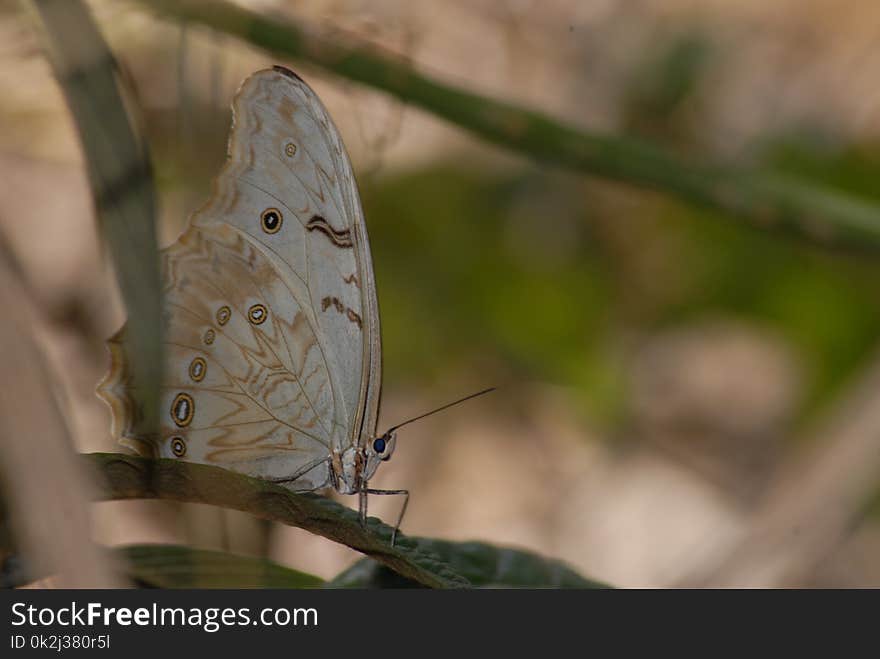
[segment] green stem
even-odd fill
[[[172,19],[193,22],[240,38],[279,57],[305,61],[352,80],[377,88],[449,121],[489,141],[547,163],[643,187],[656,189],[691,203],[722,211],[764,227],[790,231],[813,240],[864,250],[880,249],[880,207],[869,202],[828,188],[772,174],[707,164],[689,160],[649,143],[629,138],[589,133],[532,110],[443,84],[417,71],[400,58],[344,34],[320,35],[292,21],[266,17],[221,0],[136,0]]]
[[[429,587],[438,588],[467,587],[469,583],[436,557],[419,549],[415,541],[399,534],[394,548],[390,544],[391,528],[374,518],[368,520],[367,529],[361,526],[356,512],[319,495],[307,493],[296,494],[278,485],[216,467],[165,459],[154,460],[114,453],[94,453],[82,456],[98,474],[97,482],[102,500],[116,500],[150,498],[208,504],[246,512],[262,519],[299,527],[350,547],[371,557],[402,575]]]

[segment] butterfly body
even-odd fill
[[[124,329],[111,340],[112,366],[97,392],[111,407],[114,436],[143,455],[211,464],[283,484],[293,490],[313,490],[331,487],[344,494],[364,493],[381,460],[389,458],[395,444],[391,435],[377,445],[376,429],[381,387],[381,341],[377,299],[366,227],[351,166],[338,132],[316,94],[294,73],[280,67],[255,73],[243,83],[233,102],[233,123],[226,164],[215,181],[213,195],[192,217],[180,238],[162,253],[163,289],[163,328],[166,354],[158,436],[145,433],[136,388],[128,370]]]

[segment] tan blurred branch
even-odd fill
[[[147,151],[130,111],[135,110],[119,78],[117,63],[82,0],[31,0],[26,6],[31,8],[35,26],[42,39],[46,56],[63,92],[79,133],[102,235],[112,255],[117,277],[129,317],[125,340],[130,343],[130,366],[141,393],[138,431],[148,436],[155,432],[158,421],[158,394],[162,363],[159,260],[155,226],[156,207],[151,166]]]
[[[816,241],[870,251],[880,250],[880,207],[868,201],[832,189],[766,172],[743,170],[687,159],[650,143],[626,137],[592,133],[565,124],[542,113],[448,85],[416,71],[407,61],[343,33],[320,34],[291,20],[264,16],[221,0],[135,0],[140,4],[155,10],[172,20],[189,21],[238,37],[281,58],[292,58],[313,64],[339,75],[376,88],[451,122],[491,142],[545,162],[634,185],[656,189],[691,203],[717,209],[767,228],[786,231]]]
[[[729,587],[785,586],[802,583],[845,537],[864,512],[866,504],[880,483],[880,359],[878,357],[807,443],[808,448],[783,469],[743,537],[731,548],[725,549],[713,565],[698,572],[679,585]]]
[[[28,293],[11,263],[8,251],[0,246],[0,308],[6,310],[0,323],[0,363],[3,367],[4,384],[0,389],[0,446],[0,480],[14,536],[26,561],[25,569],[28,574],[54,575],[61,587],[107,588],[119,585],[110,567],[110,559],[90,541],[89,501],[92,497],[80,462],[74,452],[66,425],[53,394],[53,388],[41,351],[33,339],[35,318]]]

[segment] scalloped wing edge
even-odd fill
[[[138,455],[150,458],[158,457],[158,449],[154,439],[137,430],[143,419],[143,407],[132,393],[132,374],[128,366],[125,340],[127,323],[106,341],[111,357],[110,368],[96,388],[96,395],[107,404],[111,413],[111,435],[121,445],[132,450]]]

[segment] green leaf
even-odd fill
[[[375,518],[368,518],[366,528],[360,525],[357,512],[315,493],[294,493],[276,484],[217,467],[168,459],[151,459],[113,453],[96,453],[83,456],[84,461],[96,472],[96,485],[101,488],[99,499],[107,500],[154,498],[184,502],[209,504],[250,513],[259,518],[299,527],[350,547],[376,559],[401,574],[425,586],[436,588],[467,588],[471,583],[431,552],[423,551],[414,539],[398,534],[395,546],[390,545],[392,528]]]
[[[490,588],[608,588],[609,586],[583,577],[562,562],[522,550],[498,547],[482,542],[454,542],[425,538],[413,538],[421,551],[435,555],[469,580],[474,586]],[[358,562],[326,584],[327,587],[348,588],[358,587],[393,588],[418,587],[417,583],[394,572],[369,557]]]
[[[263,558],[242,556],[220,551],[197,549],[175,545],[145,544],[125,546],[117,549],[127,563],[129,576],[134,580],[153,587],[165,588],[318,588],[324,581],[318,577],[282,566]]]

